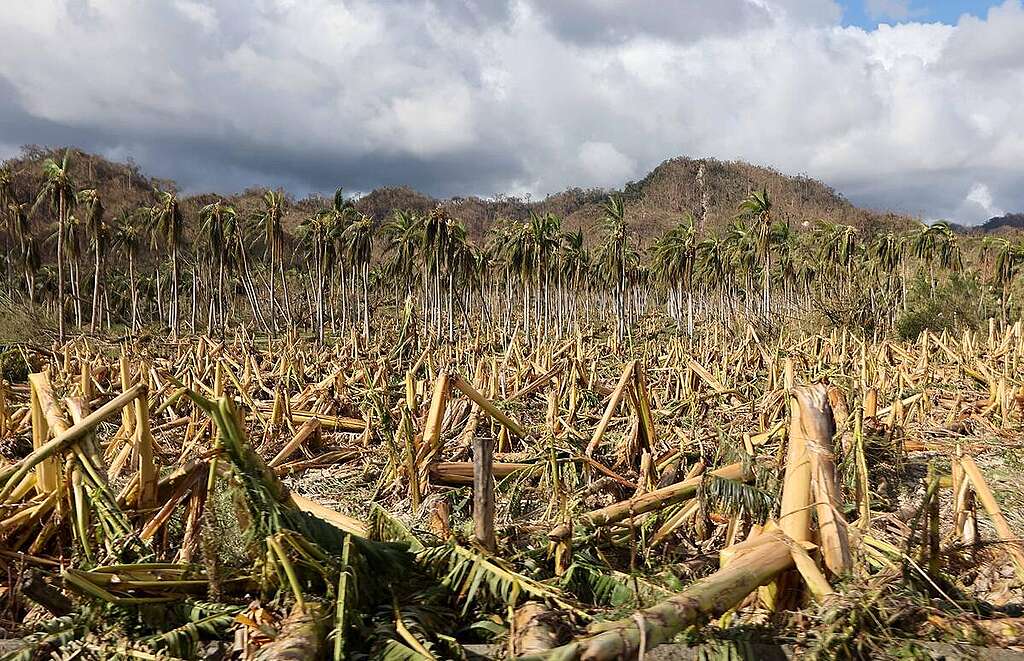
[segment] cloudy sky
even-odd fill
[[[72,144],[116,158],[133,157],[149,174],[176,179],[187,191],[232,191],[259,184],[285,187],[295,193],[406,184],[436,195],[522,193],[540,196],[573,185],[615,187],[642,176],[665,158],[681,155],[745,160],[823,179],[858,204],[971,223],[1024,207],[1024,12],[1021,0],[288,0],[4,0],[0,20],[0,158],[12,155],[23,144]]]

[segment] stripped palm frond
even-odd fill
[[[369,523],[370,539],[386,542],[395,542],[407,545],[408,549],[414,553],[419,553],[426,547],[404,524],[378,504],[374,504],[371,510],[368,523]]]
[[[581,600],[594,605],[617,607],[634,601],[635,597],[634,590],[629,576],[613,574],[592,564],[581,561],[577,561],[570,565],[561,579],[563,587]]]
[[[45,658],[52,652],[63,649],[67,649],[71,643],[84,637],[90,629],[89,623],[92,613],[88,611],[84,611],[61,617],[45,622],[37,631],[25,637],[22,646],[0,657],[0,661],[32,661],[36,659]]]
[[[463,613],[467,613],[470,606],[478,601],[496,602],[508,607],[514,607],[521,598],[529,597],[542,600],[549,600],[564,609],[586,618],[586,614],[562,595],[558,589],[529,578],[510,569],[501,560],[454,543],[426,549],[419,554],[419,560],[441,579],[442,584],[455,594],[464,605]]]
[[[180,626],[149,638],[145,642],[156,649],[164,650],[175,656],[190,658],[194,653],[196,646],[204,640],[215,640],[223,637],[224,633],[235,621],[235,617],[243,608],[218,604],[194,604],[186,609],[189,621]]]
[[[702,481],[697,493],[704,511],[716,511],[728,516],[734,516],[746,511],[756,523],[764,523],[776,509],[777,500],[774,495],[763,489],[737,481],[708,474]]]

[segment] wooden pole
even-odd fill
[[[477,435],[473,440],[473,505],[474,539],[483,548],[492,553],[496,551],[496,541],[494,529],[495,506],[494,497],[494,484],[492,472],[493,454],[493,443],[491,438]]]

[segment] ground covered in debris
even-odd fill
[[[0,563],[5,571],[0,600],[6,659],[61,658],[360,658],[393,659],[469,658],[481,649],[491,656],[563,659],[674,658],[683,643],[703,656],[782,654],[826,658],[973,656],[1024,646],[1024,507],[1022,327],[991,325],[988,335],[924,333],[914,342],[867,341],[846,333],[792,335],[766,343],[753,331],[686,338],[654,329],[627,345],[582,336],[539,343],[470,341],[439,346],[324,345],[295,337],[273,340],[193,338],[139,347],[80,339],[54,348],[20,346],[0,390]]]

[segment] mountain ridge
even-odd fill
[[[425,212],[439,205],[447,209],[453,217],[464,222],[471,237],[479,239],[485,236],[487,228],[499,219],[525,220],[531,212],[560,214],[567,229],[580,228],[589,236],[601,219],[601,203],[610,195],[620,195],[626,203],[627,220],[645,243],[679,222],[688,213],[705,218],[707,228],[723,227],[733,220],[738,204],[753,190],[767,189],[773,198],[776,218],[795,224],[821,219],[852,225],[868,233],[889,228],[903,229],[914,222],[908,215],[859,208],[826,184],[805,175],[788,175],[773,169],[743,162],[677,157],[662,162],[642,179],[625,183],[621,189],[571,187],[538,200],[513,196],[435,198],[404,186],[384,186],[355,199],[356,208],[381,222],[394,208]],[[3,162],[13,173],[14,188],[21,201],[32,200],[42,180],[42,164],[46,158],[61,158],[66,148],[71,150],[71,170],[79,188],[98,188],[111,218],[124,209],[155,203],[154,187],[177,190],[173,180],[148,177],[133,161],[119,162],[75,148],[24,146],[20,155]],[[244,213],[257,209],[264,188],[251,188],[234,194],[194,193],[180,196],[190,226],[200,207],[215,199],[226,199]],[[304,218],[329,201],[323,196],[313,195],[298,200],[290,196],[284,224],[292,232]]]
[[[986,232],[995,232],[1006,229],[1009,230],[1019,230],[1024,229],[1024,212],[1018,213],[1008,213],[1001,216],[993,217],[978,227]]]

